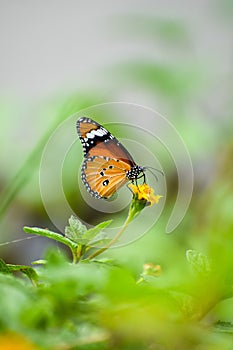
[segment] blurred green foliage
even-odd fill
[[[146,349],[150,348],[159,349],[196,349],[197,346],[204,349],[231,349],[233,326],[230,322],[221,323],[218,319],[218,312],[214,311],[215,306],[225,298],[232,297],[233,280],[225,286],[220,279],[213,262],[209,262],[207,257],[195,251],[187,251],[187,260],[182,263],[187,266],[182,274],[182,282],[174,282],[162,268],[161,276],[148,275],[137,284],[140,273],[131,270],[130,266],[119,261],[114,263],[106,260],[83,261],[76,265],[70,264],[61,252],[52,250],[46,254],[46,264],[37,268],[39,283],[36,287],[21,279],[16,278],[4,273],[0,273],[1,298],[0,303],[0,326],[3,333],[21,334],[32,343],[43,349],[53,349],[65,346],[66,349]]]

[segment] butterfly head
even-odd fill
[[[145,172],[144,174],[145,167],[139,166],[137,165],[135,165],[131,167],[131,169],[126,172],[126,177],[130,180],[132,181],[136,180],[141,177],[144,177],[144,182],[145,180]]]
[[[128,179],[129,180],[133,182],[142,177],[143,177],[144,181],[145,184],[146,180],[145,182],[146,179],[145,172],[146,171],[148,170],[155,178],[157,182],[158,180],[158,178],[156,174],[155,175],[155,171],[159,173],[164,176],[164,174],[161,170],[148,166],[143,166],[133,165],[130,170],[126,171],[126,176]]]

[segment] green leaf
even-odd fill
[[[196,275],[206,275],[210,274],[211,271],[210,264],[208,257],[204,254],[196,251],[197,250],[187,250],[186,253],[186,258],[191,268],[192,272]]]
[[[4,274],[10,274],[11,272],[11,271],[6,263],[1,259],[0,260],[0,272]]]
[[[90,229],[86,231],[87,232],[83,235],[83,239],[84,238],[88,240],[92,240],[95,237],[105,228],[109,226],[112,222],[112,220],[107,220],[109,221],[105,221]]]
[[[101,245],[101,241],[102,243],[106,242],[107,238],[105,234],[99,235],[103,229],[109,226],[112,221],[112,220],[107,221],[103,222],[92,228],[88,230],[87,230],[86,226],[83,225],[80,220],[73,216],[69,219],[69,222],[70,226],[65,227],[65,235],[71,240],[75,242],[84,246],[88,246]]]
[[[107,265],[111,266],[115,266],[119,267],[118,266],[116,262],[113,258],[105,257],[102,258],[94,259],[91,261],[99,264],[104,264],[105,266]],[[87,260],[83,260],[84,262]]]
[[[74,216],[72,215],[69,220],[69,226],[66,226],[65,229],[65,236],[69,238],[71,240],[77,243],[80,243],[80,241],[87,230],[86,226],[82,224],[82,222]]]
[[[70,227],[72,230],[73,231],[78,233],[82,235],[87,231],[87,229],[85,225],[83,225],[81,221],[74,216],[72,215],[69,220]]]
[[[100,233],[94,237],[95,238],[90,241],[89,240],[88,246],[91,247],[99,247],[104,246],[111,241],[111,238],[108,238],[105,233],[102,232]]]
[[[35,286],[36,285],[38,284],[38,276],[36,272],[32,267],[23,265],[14,265],[8,264],[9,269],[10,267],[11,272],[14,272],[19,271],[27,276]]]
[[[34,261],[30,264],[35,265],[46,265],[47,261],[44,259],[40,259],[35,261]]]
[[[27,276],[35,286],[38,282],[38,276],[36,272],[33,268],[29,266],[22,265],[6,264],[1,258],[0,261],[0,272],[6,274],[11,274],[14,272],[15,272],[19,271]]]
[[[24,230],[26,233],[35,234],[41,236],[47,237],[48,238],[53,239],[66,245],[70,247],[71,250],[73,250],[77,248],[77,244],[76,244],[68,238],[58,233],[51,231],[47,229],[43,229],[35,227],[26,227],[25,225]]]
[[[45,258],[46,266],[54,266],[57,268],[60,266],[65,266],[68,262],[67,256],[65,255],[64,251],[60,250],[54,249],[54,247],[50,247],[46,252],[45,254]]]
[[[194,316],[198,318],[200,315],[199,303],[197,303],[197,300],[192,296],[182,292],[173,290],[172,292],[172,290],[168,292],[174,300],[175,300],[181,311],[186,318],[194,317]]]
[[[233,324],[232,322],[228,322],[218,321],[214,326],[215,330],[219,332],[228,333],[233,334]]]

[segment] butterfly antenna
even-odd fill
[[[152,170],[156,171],[162,175],[164,176],[163,170],[162,172],[161,170],[148,166],[147,166],[143,169],[147,170],[155,177],[156,181],[158,181],[158,177],[157,176]]]

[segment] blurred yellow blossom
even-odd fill
[[[147,263],[143,265],[143,273],[144,275],[155,276],[160,276],[161,272],[161,266],[159,265],[155,265],[151,263]]]
[[[141,185],[135,185],[131,183],[128,186],[132,191],[135,197],[136,195],[137,197],[137,199],[140,200],[146,200],[147,203],[151,206],[158,203],[160,198],[163,196],[159,195],[154,195],[154,190],[149,185],[145,183]]]

